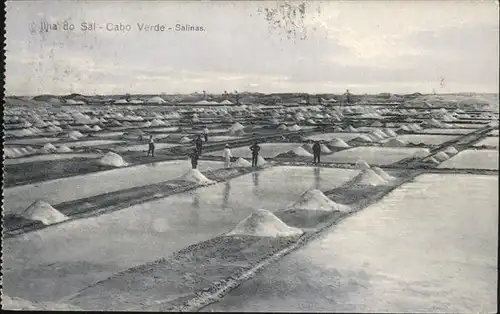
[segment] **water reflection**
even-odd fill
[[[222,208],[224,209],[228,208],[228,204],[230,191],[231,187],[230,180],[229,180],[225,182],[225,184],[223,192]]]
[[[314,167],[313,170],[314,168],[315,184],[315,189],[320,189],[320,169],[322,168],[318,167]]]
[[[257,171],[252,173],[253,183],[255,187],[258,187],[259,185],[259,179],[260,173]]]
[[[200,198],[199,191],[196,190],[191,193],[193,198],[193,202],[192,204],[194,209],[188,211],[190,212],[189,219],[190,223],[192,226],[196,226],[200,224],[200,211],[199,213],[200,205]]]

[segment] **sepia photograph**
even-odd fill
[[[7,0],[5,4],[3,135],[1,310],[64,311],[417,313],[497,313],[498,276],[499,58],[499,1],[413,1],[313,1],[291,0],[259,1],[131,1]]]

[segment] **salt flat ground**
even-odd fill
[[[128,146],[124,146],[113,148],[112,150],[116,152],[139,151],[148,151],[149,145],[148,147],[148,143],[143,143],[145,144],[132,145]],[[178,146],[180,144],[162,143],[155,143],[155,150],[172,147]]]
[[[457,138],[459,136],[447,135],[433,135],[413,134],[406,134],[402,135],[399,135],[395,138],[408,143],[418,144],[421,143],[428,145],[439,145],[443,143]]]
[[[473,145],[476,146],[491,146],[497,148],[499,147],[499,138],[497,137],[487,137]]]
[[[332,133],[328,133],[312,135],[305,138],[307,139],[314,140],[326,141],[330,141],[335,138],[342,139],[342,140],[347,142],[363,134],[364,133],[349,133],[336,132]]]
[[[98,280],[106,279],[113,273],[167,256],[175,251],[233,229],[237,223],[259,208],[275,211],[284,208],[294,202],[301,193],[311,188],[326,190],[338,187],[354,177],[360,171],[347,169],[320,169],[319,172],[307,167],[276,167],[235,178],[229,181],[133,206],[122,210],[95,217],[77,220],[32,232],[16,238],[6,239],[4,243],[4,294],[32,301],[55,301],[76,292]]]
[[[499,164],[499,154],[498,150],[476,150],[468,149],[463,151],[442,163],[437,167],[440,168],[467,169],[479,169],[498,170]]]
[[[261,147],[259,154],[261,156],[264,158],[271,158],[275,157],[281,153],[283,153],[293,149],[302,145],[304,145],[300,143],[263,143],[258,145]],[[231,149],[231,151],[233,156],[238,157],[247,158],[251,158],[252,154],[250,148],[249,150],[250,145],[247,146],[234,148]],[[222,156],[223,150],[212,152],[205,154],[211,156]]]
[[[191,167],[189,160],[177,160],[147,164],[98,172],[91,173],[83,175],[63,178],[31,184],[12,187],[4,190],[4,213],[19,213],[38,199],[42,199],[53,205],[59,203],[79,199],[130,188],[153,184],[174,179],[186,173]],[[199,166],[200,171],[219,168],[223,166],[223,162],[209,161],[200,161]]]
[[[5,165],[9,165],[26,163],[43,161],[60,160],[78,158],[87,158],[91,159],[101,157],[103,154],[93,153],[60,153],[58,154],[37,155],[8,159],[4,160]]]
[[[389,165],[405,158],[411,157],[420,152],[426,152],[426,149],[420,148],[404,148],[374,147],[370,147],[357,147],[337,152],[331,155],[322,156],[322,162],[352,163],[354,163],[361,159],[372,165]]]
[[[113,140],[85,140],[83,141],[67,142],[63,144],[71,148],[88,147],[103,145],[115,144],[119,143],[123,143],[125,141]]]
[[[61,138],[57,137],[35,137],[37,138],[23,139],[6,139],[6,144],[16,144],[27,145],[40,144],[51,143],[56,142],[61,140]]]
[[[468,129],[458,128],[445,129],[437,128],[428,128],[430,129],[425,129],[418,132],[419,133],[434,133],[451,134],[455,134],[459,135],[471,133],[471,132],[475,130]]]
[[[416,181],[401,186],[378,203],[341,222],[338,226],[301,249],[290,254],[233,290],[220,301],[207,307],[203,311],[271,311],[290,312],[298,311],[321,312],[429,312],[476,313],[497,312],[496,288],[497,283],[498,205],[498,176],[426,174],[418,177]]]

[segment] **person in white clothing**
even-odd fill
[[[155,147],[154,142],[153,135],[150,135],[149,142],[149,147],[147,155],[148,157],[151,152],[152,157],[154,157],[154,153]]]
[[[208,140],[208,135],[209,131],[207,127],[205,126],[203,130],[203,133],[205,141],[206,143]]]
[[[231,151],[228,144],[226,144],[223,152],[223,156],[225,159],[225,168],[229,168],[232,155]]]

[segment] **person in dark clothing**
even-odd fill
[[[192,169],[197,169],[198,162],[199,156],[198,151],[196,148],[189,154],[190,160],[191,158]]]
[[[315,164],[320,163],[320,159],[321,149],[320,143],[317,141],[315,141],[312,147],[314,158],[314,159],[313,163]]]
[[[256,141],[250,148],[250,149],[252,152],[252,167],[256,167],[257,165],[258,158],[260,149],[260,147]]]
[[[198,135],[197,139],[195,141],[196,150],[198,151],[198,155],[201,155],[203,142],[200,135]]]
[[[149,147],[147,155],[148,157],[151,152],[152,157],[154,157],[154,153],[155,147],[154,142],[153,135],[150,135],[149,142]]]

